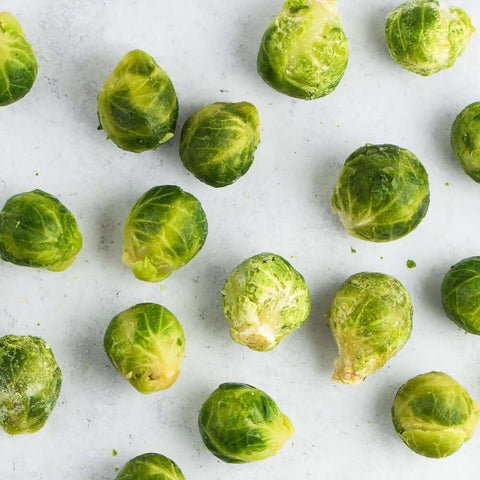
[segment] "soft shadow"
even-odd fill
[[[451,130],[453,122],[460,111],[443,110],[439,110],[433,122],[434,126],[435,127],[430,129],[432,137],[432,145],[435,145],[435,159],[437,163],[445,162],[446,167],[459,166],[454,156],[450,141]]]
[[[441,299],[441,284],[444,276],[448,269],[438,267],[434,266],[427,272],[422,280],[423,288],[422,297],[423,295],[423,303],[428,306],[429,311],[441,319],[446,319],[443,309]]]
[[[392,61],[385,39],[385,27],[386,19],[391,10],[390,8],[383,7],[377,9],[369,8],[369,15],[366,24],[366,34],[365,38],[369,48],[370,56],[374,57],[376,60],[381,59],[390,62]]]

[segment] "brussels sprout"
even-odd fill
[[[399,281],[388,275],[381,273],[362,272],[348,278],[337,291],[327,313],[328,324],[337,343],[339,354],[335,362],[335,371],[332,377],[334,381],[347,384],[358,384],[368,375],[379,369],[403,347],[411,334],[413,309],[409,293]]]
[[[238,103],[217,103],[203,107],[188,118],[183,128],[180,143],[180,156],[185,167],[196,177],[203,182],[214,187],[221,187],[232,184],[247,172],[254,159],[254,153],[260,140],[260,126],[258,112],[253,104],[246,102]]]
[[[34,433],[43,427],[54,407],[59,396],[62,382],[62,373],[49,346],[40,337],[8,335],[0,338],[0,425],[6,433],[12,435],[26,433]]]
[[[387,242],[404,236],[416,228],[425,215],[429,205],[429,188],[427,172],[417,157],[407,150],[393,145],[373,145],[367,144],[354,152],[349,156],[339,174],[332,197],[332,206],[334,213],[338,214],[348,233],[353,236],[365,240],[376,242]]]
[[[291,421],[280,410],[274,401],[264,392],[246,384],[238,383],[224,383],[219,386],[208,398],[202,406],[199,415],[198,424],[202,439],[207,448],[217,457],[226,463],[244,463],[261,460],[277,454],[286,441],[293,435],[294,431]]]
[[[109,324],[104,337],[104,348],[114,367],[140,392],[144,394],[152,393],[169,388],[175,381],[180,373],[185,347],[184,333],[181,325],[173,314],[165,307],[152,303],[143,303],[131,307],[115,316]]]
[[[4,11],[0,16],[0,106],[5,106],[13,103],[21,99],[30,91],[36,78],[37,72],[37,61],[33,50],[31,46],[28,42],[20,25],[14,16]]]
[[[170,459],[162,455],[154,453],[147,453],[138,456],[128,461],[115,478],[115,480],[185,480],[185,478],[179,467]]]
[[[309,100],[325,96],[333,91],[342,79],[348,63],[348,44],[338,13],[336,0],[287,0],[283,5],[281,12],[276,16],[265,32],[261,42],[257,60],[257,71],[267,84],[276,90],[292,97]]]
[[[250,348],[259,351],[267,351],[272,349],[284,338],[304,323],[309,314],[310,306],[310,296],[308,288],[301,274],[296,271],[289,262],[280,256],[270,253],[261,253],[246,260],[236,267],[227,280],[222,291],[223,305],[224,314],[230,325],[230,333],[233,340]]]
[[[402,67],[419,75],[428,76],[453,66],[456,60],[463,52],[475,31],[470,18],[461,8],[451,8],[435,0],[412,0],[402,4],[392,11],[387,17],[385,29],[386,42],[392,58]]]
[[[180,187],[167,185],[154,187],[141,196],[131,209],[125,225],[123,239],[124,244],[123,263],[131,268],[137,279],[150,282],[158,282],[166,278],[175,270],[189,262],[199,251],[205,243],[208,230],[206,215],[199,201],[192,195],[183,191]]]
[[[173,136],[178,116],[178,101],[174,87],[168,75],[159,67],[151,56],[140,50],[133,50],[125,55],[113,71],[107,78],[98,97],[98,115],[100,126],[107,134],[107,138],[112,140],[121,149],[137,153],[157,148],[161,144],[169,140]]]
[[[56,198],[51,195],[40,190],[17,194],[8,199],[0,213],[0,257],[4,260],[17,265],[35,267],[46,268],[51,271],[62,271],[72,264],[82,245],[82,238],[75,219],[71,212]]]

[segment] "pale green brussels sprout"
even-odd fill
[[[224,314],[230,325],[230,333],[233,340],[250,348],[259,351],[267,351],[272,349],[284,338],[304,323],[309,314],[310,306],[310,293],[302,275],[295,270],[290,263],[280,256],[270,253],[262,253],[245,260],[232,271],[223,288],[222,293]]]
[[[183,266],[195,257],[205,242],[208,230],[206,215],[199,201],[192,195],[184,191],[178,186],[167,185],[154,187],[141,196],[131,209],[124,228],[123,243],[123,263],[131,268],[137,279],[150,282],[158,282],[166,278],[175,270]]]
[[[0,257],[4,260],[17,265],[44,268],[53,271],[62,271],[72,264],[82,245],[82,238],[76,220],[70,211],[56,198],[51,195],[40,190],[35,190],[30,192],[20,193],[9,198],[0,213]]]
[[[404,3],[395,8],[387,17],[385,29],[386,42],[392,58],[402,67],[419,75],[428,76],[453,66],[458,57],[462,54],[475,31],[470,18],[465,11],[460,8],[449,7],[436,0],[412,0]]]
[[[146,394],[164,390],[172,386],[180,373],[185,347],[185,342],[183,328],[174,315],[165,307],[152,303],[143,303],[131,307],[115,316],[110,323],[105,333],[104,340],[104,348],[110,360],[119,373],[125,377],[139,392]]]
[[[254,154],[260,139],[260,125],[258,113],[255,106],[247,102],[238,103],[217,103],[203,107],[188,118],[183,128],[180,143],[180,156],[185,167],[196,177],[203,182],[214,187],[222,187],[232,184],[247,172],[254,159]]]
[[[125,55],[113,71],[107,78],[98,96],[98,105],[97,109],[100,125],[99,129],[103,129],[111,140],[121,149],[137,153],[157,148],[161,144],[169,140],[174,134],[178,113],[178,101],[174,87],[168,75],[159,67],[151,56],[140,50],[133,50]]]
[[[333,91],[342,79],[348,63],[348,44],[338,12],[336,0],[286,0],[280,12],[268,27],[262,39],[257,60],[258,72],[265,82],[276,90],[292,97],[309,100],[325,96]]]
[[[339,353],[335,363],[335,371],[331,380],[346,384],[357,384],[364,380],[366,376],[378,370],[404,346],[411,333],[413,308],[409,293],[397,279],[382,273],[362,272],[349,277],[338,289],[326,314],[331,331],[337,343]]]
[[[147,453],[138,456],[128,461],[115,478],[115,480],[185,480],[185,477],[179,467],[170,459],[160,454],[154,453]]]
[[[245,463],[261,460],[277,454],[286,441],[293,435],[294,429],[290,420],[280,410],[272,398],[262,391],[250,385],[239,383],[224,383],[219,386],[208,398],[202,406],[199,414],[198,423],[201,436],[204,443],[211,453],[223,461],[229,463]]]
[[[338,214],[349,235],[365,240],[376,242],[386,242],[401,238],[416,228],[427,212],[429,204],[429,189],[428,176],[424,167],[415,155],[409,151],[394,145],[373,145],[367,144],[354,152],[349,156],[340,172],[335,185],[332,198],[332,208],[334,213]]]
[[[62,379],[62,373],[49,346],[40,337],[8,335],[0,338],[0,425],[6,433],[11,435],[36,432],[43,427],[56,404],[61,389]]]

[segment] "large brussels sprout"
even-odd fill
[[[185,478],[179,467],[170,459],[160,454],[154,453],[147,453],[138,456],[128,461],[115,478],[115,480],[185,480]]]
[[[113,141],[121,149],[137,153],[157,148],[161,144],[169,140],[174,134],[178,113],[178,101],[174,87],[168,75],[159,67],[151,56],[140,50],[133,50],[125,55],[113,71],[107,78],[98,97],[98,116],[101,128],[107,133],[107,137]]]
[[[480,418],[480,405],[472,399],[466,390],[448,375],[440,372],[431,372],[419,375],[407,381],[397,392],[392,409],[392,418],[394,427],[400,437],[410,449],[423,456],[434,458],[443,458],[456,452],[473,434]]]
[[[280,256],[270,253],[261,253],[246,260],[236,267],[227,280],[222,291],[224,313],[230,325],[230,333],[233,340],[254,350],[263,351],[271,350],[284,338],[300,326],[308,316],[310,308],[310,293],[302,275],[295,270],[290,263]]]
[[[144,394],[152,393],[169,388],[175,381],[180,373],[185,347],[185,342],[183,328],[174,315],[165,307],[152,303],[143,303],[131,307],[115,316],[109,324],[104,337],[104,348],[113,365],[138,391]]]
[[[82,238],[76,220],[70,211],[56,198],[51,195],[40,190],[17,194],[8,199],[0,213],[0,257],[4,260],[17,265],[35,267],[46,268],[51,271],[62,271],[72,264],[82,245]]]
[[[336,0],[286,0],[282,9],[266,30],[262,39],[257,60],[257,69],[264,81],[279,92],[297,98],[309,100],[325,96],[334,90],[344,75],[348,61],[348,44],[338,13]]]
[[[293,435],[294,431],[291,421],[280,410],[274,401],[264,392],[246,384],[238,383],[224,383],[219,386],[208,398],[202,406],[199,415],[198,424],[202,439],[207,448],[217,457],[227,463],[244,463],[261,460],[277,454],[286,441]]]
[[[122,261],[130,268],[138,279],[150,282],[158,282],[166,278],[175,270],[189,262],[199,251],[205,243],[208,230],[206,215],[199,201],[192,195],[184,191],[180,187],[167,185],[154,187],[141,196],[131,209],[124,228],[123,243],[124,251]]]
[[[197,178],[205,183],[214,187],[221,187],[232,184],[247,172],[254,159],[254,154],[260,139],[260,126],[258,113],[255,106],[247,102],[238,103],[217,103],[203,107],[188,118],[183,128],[180,143],[180,156],[185,167]]]
[[[40,337],[8,335],[0,338],[0,424],[5,432],[12,435],[26,433],[34,433],[43,427],[54,407],[59,396],[62,382],[62,373],[49,346]]]
[[[403,347],[411,334],[413,309],[409,293],[399,281],[388,275],[381,273],[362,272],[349,277],[338,289],[326,314],[329,326],[337,343],[339,354],[335,362],[335,371],[331,380],[347,384],[358,384],[368,375],[379,369]]]
[[[354,152],[349,156],[339,174],[332,196],[332,206],[334,213],[338,214],[348,233],[353,236],[365,240],[376,242],[387,242],[404,236],[416,228],[425,215],[429,205],[429,186],[427,173],[424,167],[414,154],[405,149],[392,145],[373,145],[367,144]]]

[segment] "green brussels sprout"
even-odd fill
[[[34,51],[27,40],[23,31],[19,23],[14,16],[6,12],[1,12],[0,17],[0,106],[4,106],[9,105],[23,98],[31,89],[36,78],[37,72],[37,63]]]
[[[337,86],[344,75],[348,62],[348,43],[338,13],[336,0],[286,0],[280,12],[268,27],[262,39],[257,60],[257,69],[259,74],[267,84],[281,93],[294,97],[307,100],[319,98],[331,93]]]
[[[354,152],[349,156],[339,174],[332,196],[332,208],[334,213],[338,214],[349,235],[362,239],[375,242],[388,242],[404,236],[416,228],[427,212],[429,204],[429,186],[427,172],[416,156],[407,150],[393,145],[373,145],[367,144]]]
[[[222,187],[232,184],[247,172],[254,159],[254,154],[260,139],[260,126],[258,113],[255,106],[247,102],[238,103],[217,103],[203,107],[188,118],[183,128],[180,143],[180,156],[185,167],[196,177],[203,182],[214,187]]]
[[[115,478],[115,480],[185,480],[185,478],[179,467],[170,459],[160,454],[154,453],[147,453],[138,456],[128,461]]]
[[[123,243],[123,263],[131,268],[136,278],[150,282],[158,282],[166,278],[175,270],[181,267],[193,259],[205,243],[208,230],[206,215],[199,201],[192,195],[184,191],[180,187],[167,185],[154,187],[141,196],[131,209],[124,228]]]
[[[397,279],[382,273],[362,272],[349,277],[338,289],[326,314],[329,326],[337,343],[339,354],[335,362],[335,371],[331,380],[346,384],[357,384],[364,380],[366,376],[378,370],[404,346],[411,333],[413,308],[409,293]]]
[[[0,338],[0,425],[6,433],[11,435],[36,432],[44,426],[55,405],[61,390],[62,374],[60,369],[49,346],[40,337],[8,335]]]
[[[303,324],[309,314],[310,308],[310,293],[302,275],[295,270],[290,263],[280,256],[270,253],[261,253],[244,261],[234,269],[225,284],[222,293],[224,314],[230,325],[230,333],[233,340],[254,350],[261,351],[267,351],[273,349],[284,338]]]
[[[131,307],[115,316],[110,323],[105,333],[104,340],[104,349],[115,368],[141,393],[146,394],[164,390],[172,386],[181,371],[181,366],[184,355],[185,343],[183,328],[174,315],[165,307],[152,303],[143,303]]]
[[[475,31],[470,18],[461,8],[451,8],[435,0],[411,0],[400,5],[388,15],[385,28],[385,35],[388,48],[393,59],[403,68],[423,76],[428,76],[453,66],[456,60],[463,52]]]
[[[178,101],[174,87],[168,75],[159,67],[151,56],[140,50],[133,50],[125,55],[113,71],[107,78],[98,96],[98,115],[100,126],[107,134],[107,138],[111,140],[121,149],[137,153],[157,148],[161,144],[169,140],[174,134],[178,113]]]
[[[204,443],[211,453],[223,461],[229,463],[244,463],[261,460],[277,454],[286,441],[293,435],[294,431],[291,421],[280,410],[274,401],[264,392],[246,384],[238,383],[224,383],[219,386],[208,398],[202,406],[199,414],[198,423],[201,436]]]
[[[0,258],[17,265],[42,268],[46,268],[51,271],[62,271],[72,264],[82,245],[82,238],[76,220],[70,211],[56,198],[49,194],[37,189],[33,191],[18,194],[9,198],[0,212]]]

